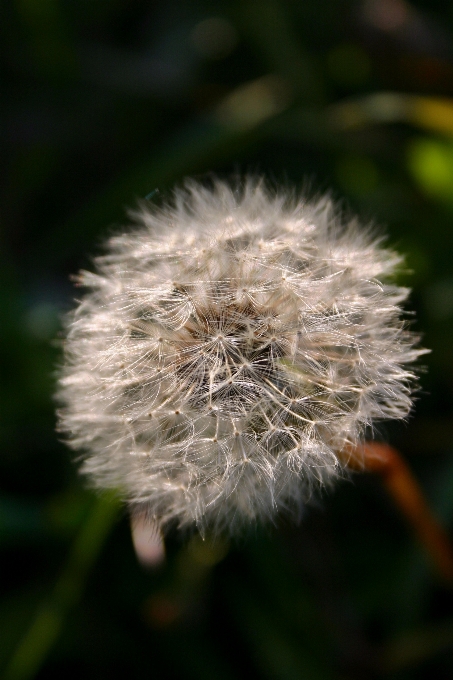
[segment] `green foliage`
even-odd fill
[[[60,357],[59,318],[77,294],[68,281],[109,232],[125,221],[124,209],[158,188],[154,202],[185,177],[261,171],[277,182],[309,186],[312,192],[329,189],[366,220],[384,224],[391,245],[407,254],[407,271],[401,271],[401,282],[414,287],[411,305],[417,312],[416,329],[424,331],[424,344],[432,349],[414,417],[404,426],[390,426],[380,434],[405,454],[445,527],[453,528],[452,482],[453,306],[453,189],[452,16],[447,6],[397,2],[238,0],[152,3],[146,0],[88,1],[13,0],[5,5],[2,21],[3,172],[1,181],[0,282],[1,327],[0,332],[0,545],[1,553],[0,668],[7,678],[103,677],[328,679],[333,678],[417,679],[452,676],[453,602],[375,477],[359,476],[308,508],[297,527],[282,523],[266,532],[258,527],[234,545],[171,535],[166,566],[153,573],[144,572],[133,554],[127,517],[82,487],[68,452],[54,432],[54,374]]]

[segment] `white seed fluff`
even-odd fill
[[[133,214],[136,224],[128,233],[109,239],[106,255],[96,258],[96,273],[81,272],[78,282],[88,290],[67,322],[65,362],[61,372],[59,426],[73,448],[84,452],[82,469],[98,487],[119,488],[130,505],[162,524],[235,529],[245,521],[273,517],[280,511],[301,508],[313,490],[339,476],[346,466],[345,451],[360,443],[366,429],[378,420],[406,418],[411,408],[411,387],[415,376],[408,365],[422,353],[401,317],[401,305],[409,291],[390,282],[401,259],[354,220],[342,217],[329,197],[310,201],[286,193],[272,193],[261,180],[247,179],[240,188],[216,181],[211,189],[191,181],[175,192],[174,201],[159,209],[145,203]]]

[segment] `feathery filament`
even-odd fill
[[[96,259],[97,273],[81,272],[79,282],[89,290],[68,320],[65,361],[60,380],[60,430],[65,432],[71,447],[84,451],[83,471],[100,487],[119,487],[130,504],[143,509],[161,524],[212,526],[233,531],[245,520],[272,517],[282,509],[295,510],[308,499],[313,489],[334,480],[345,467],[343,452],[360,441],[366,428],[383,419],[406,417],[411,409],[411,389],[415,376],[409,365],[424,351],[414,347],[417,338],[401,319],[401,305],[409,292],[390,281],[402,258],[381,246],[369,230],[341,217],[328,197],[312,201],[291,198],[287,193],[272,195],[262,182],[247,179],[241,191],[219,181],[210,190],[194,182],[175,192],[175,202],[159,209],[145,205],[133,215],[139,226],[109,241],[107,254]]]

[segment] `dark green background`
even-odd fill
[[[452,386],[453,382],[453,104],[434,110],[430,97],[453,97],[453,5],[441,1],[367,0],[363,2],[316,0],[225,0],[220,2],[169,0],[13,0],[2,3],[0,28],[3,72],[0,255],[1,348],[0,435],[0,537],[1,561],[0,664],[9,679],[79,677],[87,679],[144,678],[322,680],[453,678],[453,595],[438,578],[377,477],[361,474],[319,498],[305,513],[298,527],[282,519],[275,527],[254,529],[235,543],[203,543],[194,536],[169,536],[167,564],[153,574],[139,568],[131,544],[126,510],[111,512],[84,488],[69,453],[54,432],[54,373],[60,357],[59,320],[75,296],[68,275],[89,264],[104,238],[126,221],[125,209],[158,187],[157,201],[186,176],[265,173],[272,181],[332,193],[342,205],[383,226],[391,245],[407,254],[407,269],[400,282],[414,287],[409,306],[417,312],[414,325],[433,354],[426,356],[415,412],[406,424],[382,426],[380,435],[402,451],[445,527],[453,526]],[[366,97],[391,92],[393,97]]]

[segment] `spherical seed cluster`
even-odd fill
[[[401,259],[353,221],[342,219],[329,198],[309,201],[271,192],[259,181],[247,180],[240,189],[217,181],[211,190],[193,182],[176,191],[173,203],[159,209],[146,204],[133,215],[139,226],[109,241],[107,254],[96,259],[97,273],[81,272],[79,283],[89,289],[68,321],[65,360],[60,381],[60,427],[73,447],[84,451],[83,471],[100,487],[119,487],[130,504],[145,510],[162,524],[226,527],[230,532],[244,520],[276,515],[279,510],[299,508],[315,486],[331,481],[345,468],[346,450],[360,441],[365,429],[379,419],[404,418],[411,409],[410,387],[415,375],[406,366],[421,353],[400,317],[400,305],[409,291],[388,281]]]

